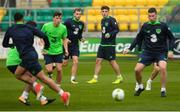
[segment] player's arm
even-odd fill
[[[63,44],[65,52],[65,55],[68,56],[69,54],[68,49],[69,39],[67,37],[67,30],[66,26],[64,31],[63,38]]]
[[[78,39],[82,42],[86,41],[84,40],[86,39],[82,37],[82,36],[84,29],[84,23],[82,24],[82,28],[79,32],[79,36]]]
[[[169,45],[168,58],[173,58],[173,51],[175,38],[170,30],[170,29],[166,24],[166,30],[167,36],[169,40],[168,39],[169,44],[168,42]]]
[[[138,50],[141,51],[142,44],[143,38],[143,25],[141,29],[131,44],[130,47],[124,50],[123,53],[124,54],[128,53],[130,51],[136,47],[137,44],[138,46]]]
[[[117,23],[115,19],[113,18],[112,17],[111,24],[110,22],[112,29],[113,27],[113,31],[110,32],[105,34],[105,37],[108,38],[112,36],[112,35],[116,35],[119,31],[119,28]]]
[[[14,46],[13,42],[12,44],[9,43],[10,37],[10,33],[8,32],[10,32],[8,28],[7,32],[6,32],[2,43],[3,47],[14,47]]]
[[[38,29],[34,28],[33,30],[33,34],[37,36],[42,39],[41,42],[43,40],[44,45],[44,49],[48,49],[50,45],[50,43],[47,36],[41,31]]]

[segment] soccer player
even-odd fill
[[[71,70],[71,83],[73,84],[77,84],[78,82],[76,80],[77,71],[78,67],[78,59],[80,51],[79,50],[79,41],[84,42],[85,40],[82,36],[83,31],[84,27],[84,24],[81,20],[80,22],[81,13],[82,13],[80,8],[75,8],[74,11],[73,16],[74,14],[73,18],[70,18],[65,21],[64,24],[67,28],[68,34],[67,38],[69,39],[68,49],[69,55],[64,57],[63,64],[63,65],[67,65],[68,64],[68,60],[71,56],[73,62]]]
[[[32,86],[37,95],[37,99],[40,99],[41,95],[42,97],[43,90],[43,86],[35,81],[34,81],[32,77],[24,73],[28,71],[34,76],[36,77],[46,84],[57,93],[60,95],[63,102],[67,107],[69,103],[70,93],[68,92],[64,92],[63,89],[59,88],[53,80],[47,77],[46,76],[43,71],[41,66],[38,61],[38,55],[33,46],[34,39],[34,35],[39,37],[42,38],[43,38],[45,45],[45,49],[48,49],[49,47],[49,42],[46,37],[46,35],[39,30],[31,26],[23,24],[23,15],[19,13],[16,13],[14,16],[15,25],[9,28],[5,34],[3,41],[3,47],[16,47],[19,54],[20,59],[21,57],[21,62],[16,69],[14,73],[17,79],[21,80]],[[10,39],[12,39],[13,43],[9,43]]]
[[[16,48],[10,48],[8,51],[6,62],[6,66],[10,72],[14,74],[18,65],[20,64],[21,60],[19,57],[19,54]],[[25,87],[25,89],[24,89],[22,94],[19,98],[19,101],[26,105],[30,105],[30,101],[29,103],[28,98],[30,91],[31,90],[35,93],[32,88],[31,85],[27,84]],[[56,100],[54,99],[48,99],[44,96],[41,96],[40,99],[37,100],[40,100],[41,105],[46,105]],[[37,26],[35,22],[31,21],[28,21],[26,24],[36,27]],[[25,74],[27,74],[31,76],[33,75],[29,73],[31,72],[25,72]],[[36,80],[35,76],[34,78],[33,76],[34,80]]]
[[[167,61],[167,53],[169,58],[173,58],[173,53],[172,51],[174,43],[174,37],[172,33],[166,24],[162,22],[157,21],[157,12],[155,8],[149,8],[148,10],[148,14],[149,22],[144,23],[141,29],[137,35],[136,38],[137,43],[143,45],[143,51],[138,62],[135,67],[135,69],[136,81],[137,81],[139,85],[139,89],[136,91],[135,92],[134,96],[139,96],[144,89],[142,82],[142,78],[141,74],[144,68],[154,62],[157,62],[158,65],[160,70],[161,76],[161,97],[166,97],[166,85],[167,69],[166,71],[167,64],[166,59]],[[130,48],[124,50],[124,53],[127,53],[135,47],[133,46],[135,45],[131,44]]]
[[[123,81],[123,77],[121,76],[119,66],[116,61],[116,54],[115,50],[116,42],[116,35],[119,31],[118,25],[115,18],[109,16],[109,12],[110,8],[107,6],[102,6],[101,9],[101,11],[103,18],[101,21],[101,24],[102,34],[100,46],[99,46],[97,55],[95,69],[94,73],[94,77],[90,80],[86,82],[90,84],[97,83],[98,81],[98,75],[101,69],[101,64],[103,60],[104,59],[109,61],[109,62],[116,74],[117,78],[116,80],[111,83],[116,84],[118,84]]]
[[[56,65],[57,73],[56,83],[59,85],[60,85],[62,78],[62,68],[63,50],[63,46],[64,44],[65,51],[65,55],[68,55],[67,41],[66,36],[67,38],[67,31],[66,26],[60,23],[62,19],[62,13],[58,12],[55,12],[53,16],[53,22],[51,22],[44,24],[41,30],[46,34],[50,43],[50,45],[49,49],[44,49],[45,54],[44,52],[45,66],[47,71],[50,78],[52,77],[53,69],[53,63],[57,64]]]

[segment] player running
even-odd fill
[[[62,68],[63,50],[63,46],[64,44],[65,51],[65,55],[68,55],[67,41],[66,36],[67,38],[67,31],[66,26],[60,23],[62,19],[62,13],[58,12],[55,12],[53,16],[53,22],[51,22],[44,24],[41,30],[43,32],[47,35],[47,39],[49,40],[50,44],[50,45],[49,49],[44,49],[44,51],[45,67],[47,71],[50,78],[52,78],[53,68],[53,63],[57,64],[56,65],[57,72],[57,76],[56,81],[59,86],[61,84],[62,76]]]
[[[49,47],[49,42],[44,34],[39,30],[31,26],[23,24],[23,15],[19,13],[16,13],[14,16],[15,25],[9,28],[5,34],[3,41],[3,47],[12,47],[16,46],[17,50],[22,61],[21,62],[16,69],[15,73],[14,73],[17,79],[21,80],[32,86],[37,95],[37,99],[40,99],[41,95],[42,97],[43,89],[44,87],[40,84],[35,81],[34,81],[32,77],[24,73],[28,71],[34,76],[35,76],[50,87],[52,89],[60,95],[62,100],[66,106],[69,104],[70,93],[68,92],[64,92],[63,89],[59,88],[53,80],[47,77],[46,76],[42,70],[42,68],[38,61],[38,55],[33,46],[34,40],[34,35],[39,36],[37,37],[43,38],[45,45],[45,49],[48,49]],[[11,43],[9,42],[10,38],[12,39],[13,43]]]

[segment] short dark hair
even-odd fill
[[[107,6],[102,6],[101,9],[102,10],[106,9],[107,10],[109,11],[111,9]]]
[[[36,22],[30,20],[30,22],[29,20],[26,24],[30,25],[34,27],[38,27],[37,26]]]
[[[156,13],[157,15],[157,11],[156,8],[153,7],[148,9],[148,13]]]
[[[73,10],[73,12],[74,14],[77,10],[77,12],[81,12],[81,8],[76,8]]]
[[[62,16],[62,13],[57,11],[56,11],[53,16],[53,17],[57,16],[61,17],[59,16]]]
[[[23,20],[23,14],[22,14],[18,12],[16,12],[14,16],[14,20],[15,22]]]

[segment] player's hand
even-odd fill
[[[105,38],[110,38],[110,34],[108,33],[106,33],[105,36]]]
[[[44,49],[43,48],[41,52],[43,56],[44,55],[47,54],[47,51]]]
[[[127,54],[130,50],[128,48],[123,50],[123,54]]]
[[[67,44],[71,43],[71,42],[68,38],[67,40]]]
[[[169,51],[168,54],[168,58],[171,59],[173,58],[173,51]]]
[[[65,54],[66,57],[67,55],[68,57],[69,53],[66,49]]]
[[[85,38],[81,38],[80,42],[81,41],[83,43],[87,40]]]

